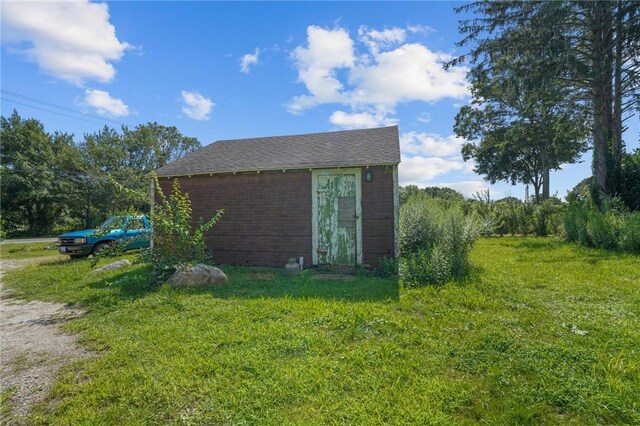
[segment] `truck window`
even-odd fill
[[[141,218],[132,218],[128,221],[127,225],[127,229],[130,230],[145,230],[145,227],[143,222]]]

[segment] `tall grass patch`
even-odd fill
[[[468,256],[471,249],[479,234],[479,226],[473,216],[465,215],[460,203],[419,196],[413,196],[400,209],[400,245],[401,255],[399,272],[403,283],[407,286],[412,287],[430,284],[442,284],[451,279],[459,279],[465,275],[469,269]]]

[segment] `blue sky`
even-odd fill
[[[197,137],[204,145],[222,139],[304,133],[399,124],[403,161],[400,167],[400,183],[424,186],[450,186],[469,194],[489,187],[458,154],[462,141],[453,135],[452,127],[457,109],[469,101],[464,67],[443,71],[442,62],[462,51],[456,48],[458,19],[451,2],[317,3],[112,2],[93,3],[82,1],[71,3],[2,2],[2,115],[8,115],[15,107],[23,117],[38,117],[49,131],[58,130],[75,134],[77,139],[106,125],[122,123],[132,126],[150,121],[176,126],[185,135]],[[590,173],[590,155],[586,155],[583,162],[551,175],[551,192],[561,196]],[[491,186],[493,197],[524,196],[524,186],[501,183]],[[637,116],[626,135],[628,149],[639,147]]]

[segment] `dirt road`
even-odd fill
[[[12,408],[12,413],[6,418],[2,418],[0,423],[19,423],[28,412],[31,405],[45,398],[57,371],[63,366],[78,359],[91,356],[93,354],[77,346],[76,337],[61,331],[60,325],[63,321],[82,315],[84,311],[63,304],[37,301],[26,301],[11,298],[10,293],[2,288],[2,273],[12,269],[23,267],[27,264],[45,262],[51,258],[1,260],[0,279],[0,381],[2,392],[8,392],[11,396],[9,404]]]

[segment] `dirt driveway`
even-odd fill
[[[8,270],[22,267],[27,264],[45,262],[53,258],[40,258],[38,259],[2,260],[0,271],[0,383],[3,394],[7,391],[10,396],[9,405],[12,409],[11,413],[0,419],[0,423],[7,424],[11,423],[18,424],[28,412],[31,405],[45,398],[57,371],[63,366],[77,359],[92,356],[92,353],[82,349],[77,344],[75,336],[62,332],[60,328],[61,322],[82,315],[84,311],[63,304],[37,301],[26,301],[11,298],[10,293],[2,288],[2,273]]]

